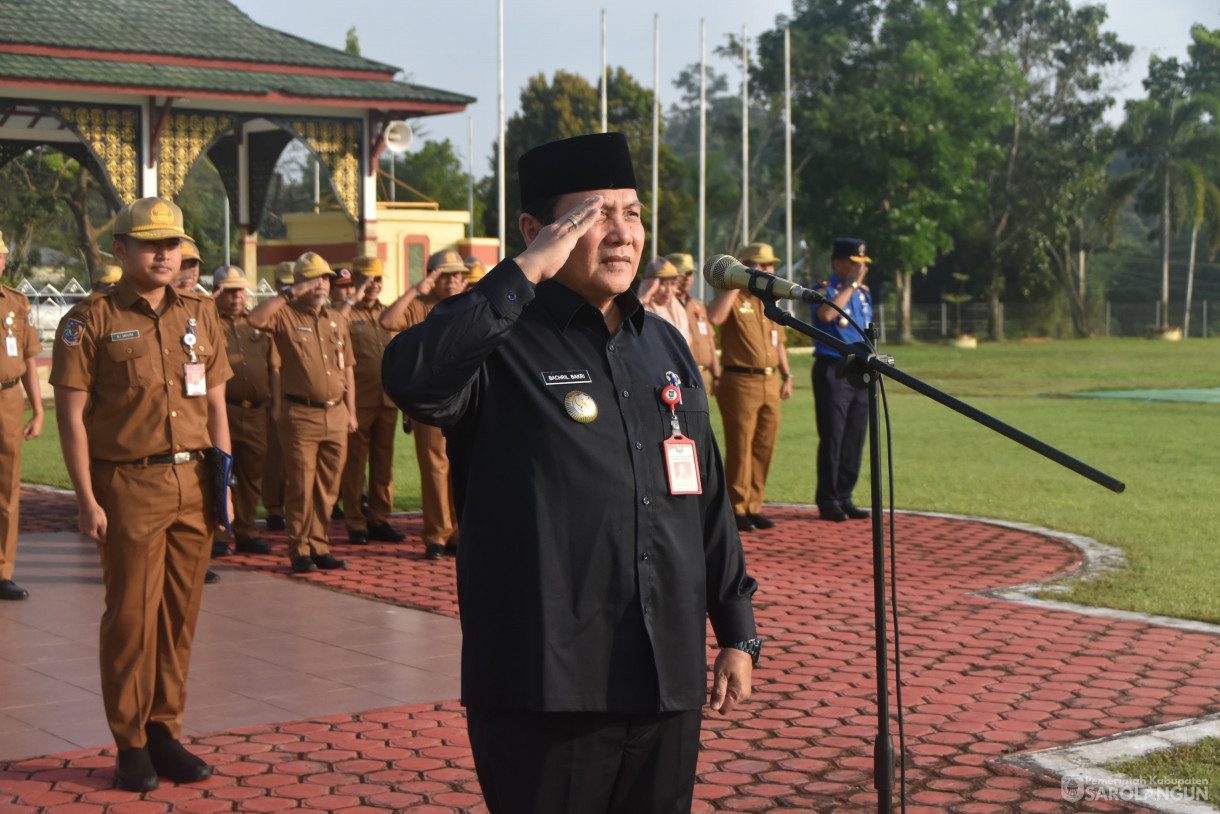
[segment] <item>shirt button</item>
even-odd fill
[[[641,554],[641,560],[647,562],[650,558],[649,552],[645,552]]]
[[[507,300],[515,302],[517,298],[516,292],[508,292],[507,296]]]
[[[649,497],[645,496],[642,500],[643,505],[650,505],[651,502]]]
[[[171,417],[176,417],[177,415],[176,411],[171,411]]]
[[[627,390],[623,390],[622,393],[622,397],[625,398],[630,398],[630,392]]]
[[[638,450],[642,450],[642,446],[643,446],[641,442],[636,442],[634,447]]]
[[[608,351],[612,352],[616,349],[613,343],[609,343],[607,347]]]

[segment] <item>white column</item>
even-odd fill
[[[706,300],[706,283],[702,271],[705,262],[706,246],[706,79],[706,21],[702,18],[700,26],[700,90],[699,113],[699,168],[698,235],[699,299]]]
[[[144,100],[140,107],[142,121],[141,134],[140,165],[140,180],[139,197],[153,197],[158,195],[158,186],[156,162],[150,161],[151,153],[151,138],[158,111],[155,104],[155,98],[150,97]]]
[[[660,110],[659,93],[660,71],[659,65],[660,57],[660,32],[659,13],[655,13],[654,18],[654,94],[652,140],[652,232],[651,240],[653,257],[658,256],[659,190],[659,124]]]
[[[748,93],[748,67],[749,63],[748,38],[748,29],[743,24],[742,35],[742,111],[742,222],[741,246],[750,242],[749,233],[749,118]]]

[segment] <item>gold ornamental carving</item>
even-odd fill
[[[139,189],[139,160],[137,152],[137,113],[135,109],[105,108],[80,105],[53,107],[55,114],[65,122],[73,126],[90,147],[108,176],[113,189],[123,203],[129,203],[137,198]]]
[[[360,137],[361,129],[359,123],[348,120],[311,120],[291,122],[290,126],[298,136],[308,144],[320,161],[330,172],[333,187],[339,202],[348,216],[355,222],[359,222],[361,185],[360,170]]]
[[[158,190],[161,197],[172,199],[180,193],[191,169],[200,156],[212,143],[217,135],[230,129],[234,123],[229,117],[203,114],[171,113],[159,140],[157,165],[158,181]]]

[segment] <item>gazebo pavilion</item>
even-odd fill
[[[405,218],[391,205],[378,205],[375,181],[387,125],[394,120],[462,112],[474,97],[394,80],[399,68],[324,46],[257,24],[227,0],[0,0],[0,167],[37,145],[50,145],[81,162],[96,176],[112,208],[146,195],[177,198],[192,167],[206,155],[217,169],[228,193],[231,221],[240,236],[238,263],[250,272],[314,248],[333,262],[345,262],[357,254],[375,254],[387,261],[387,293],[391,294],[421,271],[413,268],[432,249],[453,243],[495,261],[496,242],[463,240],[469,213],[425,211]],[[277,160],[292,140],[300,138],[328,178],[341,211],[300,217],[284,242],[260,248],[256,231]],[[399,223],[378,239],[379,211]]]

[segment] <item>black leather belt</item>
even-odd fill
[[[161,455],[149,456],[145,458],[139,459],[121,464],[124,465],[142,465],[183,464],[203,459],[203,453],[199,451],[190,451]]]
[[[226,403],[233,406],[237,406],[245,408],[259,408],[266,402],[262,401],[255,401],[235,399],[226,397]]]
[[[770,375],[775,372],[775,368],[771,367],[759,368],[730,365],[723,365],[721,370],[729,372],[760,375]]]
[[[316,401],[289,394],[285,394],[283,398],[288,401],[298,404],[316,408],[329,408],[343,403],[344,399],[340,398],[328,401]]]
[[[0,382],[0,390],[5,390],[10,389],[18,384],[19,379],[15,379],[15,380],[3,382]]]

